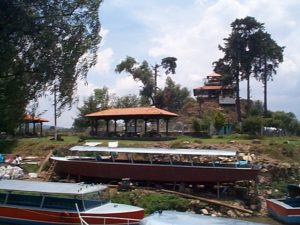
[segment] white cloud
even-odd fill
[[[113,93],[117,94],[117,96],[122,96],[130,94],[134,94],[138,95],[140,86],[141,86],[141,83],[139,82],[134,81],[132,77],[130,76],[120,76],[116,78],[116,81],[114,86],[110,88],[110,92]]]
[[[108,76],[111,69],[113,57],[113,51],[111,48],[107,48],[103,50],[100,50],[98,54],[97,64],[93,67],[91,68],[89,72],[89,76],[95,76],[93,77],[102,76]]]

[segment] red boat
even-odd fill
[[[288,196],[284,198],[280,199],[268,199],[266,200],[268,212],[270,216],[286,224],[300,224],[300,197],[299,199],[300,193],[300,186],[298,185],[288,184],[290,185],[287,185],[288,192]]]
[[[17,180],[0,180],[0,223],[31,225],[33,224],[44,225],[58,224],[63,225],[81,224],[80,217],[84,216],[86,221],[89,225],[114,224],[138,224],[140,220],[144,217],[144,210],[138,207],[120,204],[111,203],[99,197],[105,193],[106,186],[100,185],[91,185],[80,183],[68,183],[46,182]]]
[[[200,184],[207,183],[213,183],[232,182],[244,180],[256,180],[261,167],[258,165],[254,165],[247,162],[238,160],[238,152],[231,150],[184,149],[139,148],[117,148],[105,147],[83,146],[74,146],[69,150],[80,152],[93,152],[94,157],[51,157],[55,164],[55,172],[59,175],[69,177],[74,177],[80,180],[84,178],[92,178],[102,180],[120,180],[124,178],[129,178],[133,181],[140,181],[192,183]]]

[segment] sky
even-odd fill
[[[285,46],[284,55],[284,62],[279,67],[273,81],[268,83],[268,110],[292,112],[300,119],[300,79],[298,65],[300,65],[300,0],[294,0],[184,0],[106,0],[101,5],[99,10],[102,40],[99,48],[97,65],[89,70],[86,86],[83,81],[78,81],[78,90],[79,102],[73,105],[71,110],[63,112],[57,123],[59,127],[71,127],[74,119],[77,115],[77,107],[82,105],[82,101],[91,95],[95,88],[108,87],[110,94],[114,93],[120,96],[139,93],[139,85],[126,73],[117,74],[113,71],[117,65],[128,56],[132,56],[139,62],[146,60],[152,65],[159,64],[162,58],[170,56],[177,58],[177,65],[176,74],[170,77],[183,87],[187,87],[192,93],[192,89],[203,85],[203,79],[213,71],[212,63],[223,56],[222,52],[218,49],[218,45],[223,45],[223,39],[228,37],[231,31],[230,24],[236,19],[248,16],[255,17],[258,22],[264,23],[265,29],[280,46]],[[54,116],[51,96],[41,100],[40,111],[48,111],[40,116],[51,120],[47,125],[54,125]],[[262,84],[253,80],[251,86],[251,96],[253,100],[263,100],[263,88]],[[246,82],[241,83],[241,97],[246,99]],[[159,86],[163,87],[166,76],[161,74],[158,81]]]

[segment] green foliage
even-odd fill
[[[127,192],[119,192],[113,195],[112,197],[112,201],[118,203],[134,205],[136,205],[145,209],[145,214],[147,215],[159,210],[169,210],[186,211],[188,207],[189,201],[185,199],[179,197],[175,195],[168,194],[152,193],[144,192],[140,190],[133,190],[135,191]]]
[[[92,0],[88,1],[76,0],[47,1],[2,0],[0,6],[0,27],[5,29],[0,29],[0,123],[1,131],[13,133],[14,129],[23,118],[26,106],[31,100],[34,100],[41,96],[47,91],[53,92],[55,83],[57,88],[59,107],[60,110],[67,106],[71,106],[74,98],[78,78],[85,78],[90,67],[95,65],[98,47],[101,39],[99,35],[100,28],[99,15],[98,11],[101,0]]]
[[[192,118],[192,129],[196,132],[200,132],[201,130],[201,120],[198,118]]]
[[[96,89],[94,90],[94,94],[89,97],[85,101],[84,99],[83,104],[82,106],[77,108],[78,112],[79,110],[78,117],[74,119],[73,125],[74,129],[79,130],[85,129],[86,128],[90,126],[90,120],[84,116],[87,114],[103,110],[108,108],[110,99],[108,92],[108,88],[106,87],[101,88],[103,89]]]
[[[221,129],[222,127],[225,123],[226,118],[225,118],[224,114],[218,111],[214,114],[214,125],[217,130]]]
[[[141,207],[146,209],[145,212],[146,214],[150,214],[156,211],[161,210],[168,210],[185,211],[187,208],[188,204],[188,200],[180,198],[174,195],[166,194],[162,194],[152,193],[145,196],[141,199],[140,200],[139,204]]]
[[[180,88],[182,87],[178,84],[174,84],[176,83],[169,77],[167,77],[166,81],[166,85],[163,90],[158,90],[156,95],[155,98],[156,106],[160,108],[165,108],[173,112],[178,112],[187,102],[190,98],[190,94],[187,88],[186,87]]]
[[[120,97],[115,97],[115,99],[113,101],[112,106],[116,108],[125,108],[136,107],[140,106],[140,98],[138,96],[129,94],[129,95],[124,96]]]
[[[300,128],[300,124],[296,117],[293,113],[289,112],[287,113],[283,111],[277,111],[275,112],[270,112],[270,117],[265,119],[265,126],[270,127],[274,127],[283,130],[285,134],[289,134],[290,135],[292,134],[297,135],[298,132]]]
[[[254,101],[251,105],[249,110],[248,111],[248,115],[251,116],[262,116],[264,112],[263,103],[261,101],[257,100],[258,101]]]
[[[242,19],[237,19],[231,24],[232,30],[228,38],[224,38],[224,46],[219,46],[219,48],[225,55],[217,61],[213,63],[215,67],[215,71],[224,75],[224,79],[221,80],[225,85],[234,84],[236,92],[236,98],[239,99],[239,82],[245,78],[247,81],[248,89],[247,87],[248,105],[250,102],[250,76],[252,75],[256,78],[263,81],[265,91],[264,112],[266,113],[267,109],[266,96],[267,95],[266,91],[267,81],[271,78],[273,73],[275,73],[278,66],[283,60],[283,47],[278,46],[277,44],[265,30],[263,23],[259,23],[255,18],[248,16]],[[241,115],[240,102],[236,101],[237,115],[237,121],[241,122]]]
[[[16,143],[15,141],[11,141],[5,140],[0,139],[0,153],[4,154],[8,154],[11,153],[13,148],[15,147]]]
[[[261,117],[253,116],[251,116],[247,118],[243,121],[242,128],[243,132],[244,132],[251,135],[260,135],[261,130],[262,126],[262,121]]]
[[[140,65],[133,57],[127,56],[126,59],[116,66],[115,71],[115,72],[119,73],[123,72],[123,71],[128,73],[131,74],[134,80],[142,82],[143,86],[140,91],[140,95],[149,99],[151,99],[152,103],[152,104],[156,105],[155,96],[156,96],[157,86],[158,67],[162,67],[165,69],[165,73],[168,74],[172,73],[173,75],[175,72],[176,66],[177,66],[176,62],[177,58],[171,57],[163,58],[161,64],[159,65],[157,64],[153,67],[151,67],[147,61],[143,61]]]

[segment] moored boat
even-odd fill
[[[163,225],[198,225],[200,224],[219,225],[262,225],[264,224],[232,219],[219,217],[215,217],[196,214],[190,213],[171,211],[163,211],[161,212],[157,212],[143,219],[140,223],[140,225],[158,225],[156,224]]]
[[[87,217],[86,221],[89,225],[98,224],[96,225],[107,224],[137,224],[144,216],[144,210],[138,207],[121,204],[112,203],[99,197],[105,194],[106,186],[100,185],[91,185],[80,183],[69,183],[47,182],[34,181],[14,180],[0,180],[0,223],[19,224],[29,225],[35,224],[44,225],[59,224],[64,225],[81,224],[80,215]]]
[[[50,157],[55,163],[55,173],[59,175],[68,177],[72,176],[79,179],[88,178],[95,178],[101,180],[107,179],[114,180],[120,180],[124,178],[130,178],[130,180],[135,181],[182,183],[194,183],[198,184],[207,183],[212,183],[233,182],[243,180],[256,180],[261,166],[252,164],[248,162],[238,160],[238,152],[233,150],[188,149],[173,149],[151,148],[118,148],[85,146],[74,146],[69,150],[80,152],[92,152],[95,154],[93,158],[71,157]]]
[[[280,221],[287,224],[300,224],[300,200],[299,191],[300,187],[297,185],[289,185],[287,186],[288,192],[288,196],[284,198],[278,199],[268,199],[266,200],[268,212],[271,217],[273,217],[279,221]]]

